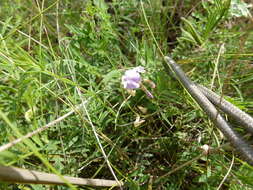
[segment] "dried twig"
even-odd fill
[[[36,130],[26,134],[26,135],[23,136],[8,143],[4,145],[0,146],[0,152],[4,151],[5,150],[6,150],[11,147],[28,138],[32,137],[32,136],[37,134],[55,125],[72,114],[76,111],[80,109],[83,105],[84,104],[88,102],[86,101],[81,104],[73,108],[71,111],[55,120],[37,129]]]
[[[77,86],[76,89],[81,100],[82,100],[83,104],[82,106],[86,115],[93,132],[99,146],[103,156],[106,162],[108,167],[114,178],[121,190],[123,190],[122,185],[122,184],[118,179],[111,165],[107,155],[106,154],[101,143],[95,127],[93,124],[92,120],[91,119],[88,111],[84,103],[84,99],[82,98],[82,94],[79,88]]]
[[[232,169],[234,162],[234,154],[233,156],[230,167],[229,168],[226,174],[221,182],[218,187],[217,190],[221,189],[222,186],[225,181],[230,173]]]
[[[11,182],[19,183],[38,184],[65,185],[66,183],[58,176],[54,174],[52,174],[30,170],[4,166],[0,166],[0,181]],[[75,177],[63,176],[66,180],[68,180],[71,184],[78,185],[98,186],[105,187],[109,187],[114,186],[123,185],[122,182],[118,183],[117,181],[113,180],[93,179],[79,178]]]

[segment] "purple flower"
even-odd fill
[[[142,67],[140,66],[135,68],[134,68],[126,71],[124,75],[122,77],[122,83],[124,88],[129,89],[135,89],[140,88],[141,83],[142,79],[140,73],[144,73],[145,71],[146,70]]]
[[[151,92],[147,90],[146,93],[146,95],[150,98],[154,98],[154,97]]]
[[[144,67],[139,66],[132,69],[126,71],[122,77],[122,83],[124,88],[133,96],[134,96],[136,91],[134,90],[139,88],[143,91],[144,91],[149,98],[154,98],[154,97],[150,91],[146,88],[142,82],[142,79],[140,73],[144,73],[145,71]],[[143,82],[148,84],[151,88],[155,88],[156,86],[154,82],[150,80],[146,79],[144,79]]]

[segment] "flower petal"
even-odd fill
[[[124,88],[131,89],[135,89],[140,87],[140,84],[132,81],[127,81],[123,82],[123,84]]]
[[[136,68],[132,69],[139,73],[145,73],[146,72],[144,68],[145,67],[139,66],[138,67],[134,67]]]
[[[122,77],[122,83],[124,87],[124,88],[129,89],[133,89],[140,88],[141,83],[142,79],[140,73],[146,72],[145,71],[144,67],[139,66],[141,67],[136,67],[132,69],[126,71]]]
[[[147,90],[146,93],[146,95],[150,98],[154,98],[154,97],[151,92]]]
[[[129,80],[134,81],[138,83],[141,81],[141,77],[139,73],[133,70],[129,70],[127,71],[126,71],[124,76],[123,77],[124,79],[122,80]]]

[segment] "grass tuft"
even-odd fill
[[[0,0],[0,142],[1,146],[20,138],[21,142],[0,151],[0,164],[56,174],[60,176],[70,176],[87,178],[116,179],[125,183],[123,188],[133,190],[150,189],[252,189],[252,167],[245,163],[239,155],[226,145],[227,141],[222,134],[209,120],[178,82],[166,74],[162,66],[163,56],[169,54],[179,63],[190,78],[196,82],[212,89],[243,110],[253,116],[253,104],[252,85],[253,79],[252,54],[252,9],[249,1],[228,0],[192,1],[133,0],[129,1],[90,0],[84,1],[56,0],[38,1]],[[137,90],[135,96],[130,96],[121,85],[121,77],[126,70],[138,66],[144,66],[147,72],[142,76],[155,82],[156,88],[148,88],[154,96],[152,100],[143,91]],[[66,181],[67,186],[53,186],[25,184],[0,183],[0,189],[40,190],[49,189],[61,190],[70,189],[95,189],[90,187],[75,187]],[[84,100],[88,100],[85,109],[78,109],[53,126],[25,140],[24,136],[72,111],[77,106]],[[205,144],[217,151],[206,155],[201,148]],[[229,120],[241,134],[245,133],[234,121]],[[114,187],[102,189],[118,189]]]

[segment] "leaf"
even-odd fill
[[[215,7],[211,6],[207,8],[206,8],[208,12],[207,22],[205,28],[204,32],[203,33],[204,38],[207,39],[213,30],[227,13],[228,13],[230,7],[231,1],[232,0],[222,0],[224,1],[218,0],[214,0],[214,6]]]
[[[118,70],[112,70],[114,71],[110,71],[108,74],[104,75],[102,82],[102,83],[107,84],[108,84],[108,82],[116,78],[118,78],[119,82],[120,80],[121,72]]]
[[[249,4],[248,4],[241,0],[231,0],[231,4],[229,12],[232,18],[233,17],[250,17],[251,14],[250,13],[248,8],[250,8],[253,6]]]
[[[190,21],[184,18],[181,18],[182,20],[185,24],[185,32],[187,35],[189,37],[193,39],[194,39],[194,40],[197,44],[197,45],[201,46],[203,44],[203,40],[202,38],[197,31],[193,25]]]

